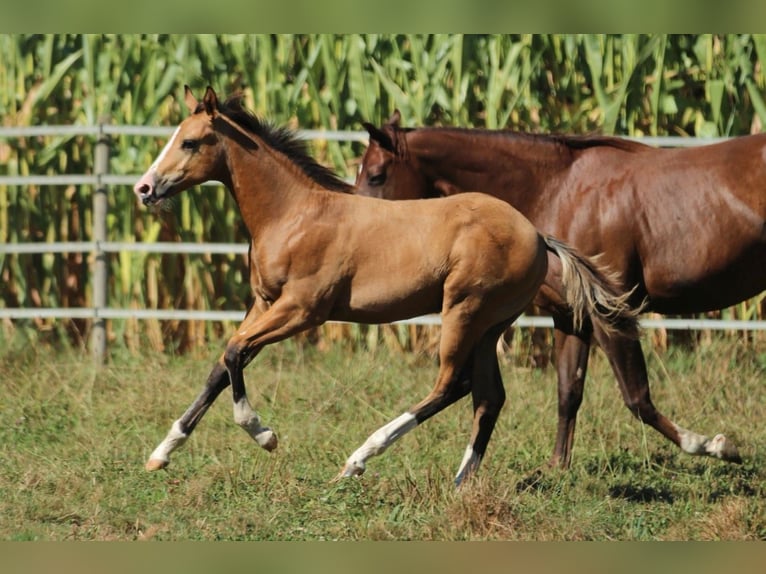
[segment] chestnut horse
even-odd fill
[[[671,315],[720,309],[756,295],[766,287],[766,134],[733,139],[727,142],[688,149],[660,149],[616,137],[535,135],[503,130],[400,127],[400,115],[397,110],[381,128],[364,124],[371,138],[356,180],[358,194],[387,199],[414,199],[447,196],[474,189],[503,199],[524,214],[538,229],[562,239],[587,255],[599,254],[623,287],[635,287],[632,303],[646,302],[645,309]],[[581,403],[592,335],[607,354],[627,407],[638,419],[656,429],[685,452],[741,463],[736,446],[720,434],[711,439],[678,426],[660,413],[651,401],[645,360],[638,340],[621,336],[604,337],[597,326],[580,330],[542,290],[534,303],[552,314],[558,379],[558,429],[550,465],[570,466],[577,413]]]
[[[560,306],[567,308],[577,326],[588,316],[602,331],[635,337],[638,320],[627,299],[597,267],[558,241],[542,235],[511,205],[484,194],[462,194],[455,198],[410,202],[390,202],[353,195],[352,188],[307,155],[304,144],[288,131],[268,126],[243,108],[236,97],[220,102],[210,87],[199,103],[186,87],[186,101],[191,113],[180,125],[153,164],[133,188],[143,204],[156,204],[208,179],[222,182],[234,196],[251,238],[249,257],[253,302],[209,376],[202,393],[172,427],[146,463],[149,471],[167,466],[171,452],[184,443],[217,396],[231,383],[235,421],[267,451],[277,447],[276,435],[262,423],[247,398],[242,369],[266,346],[331,320],[371,323],[388,322],[440,311],[442,318],[438,376],[432,391],[409,410],[375,432],[348,458],[340,476],[362,474],[367,459],[382,452],[394,441],[463,396],[472,393],[475,419],[469,445],[457,472],[457,483],[478,467],[505,398],[495,351],[496,339],[530,303],[545,280],[550,265],[563,279],[550,285]]]

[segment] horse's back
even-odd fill
[[[499,317],[520,297],[530,300],[543,279],[547,265],[547,255],[536,228],[511,205],[483,193],[464,193],[454,197],[411,201],[392,201],[356,196],[334,197],[339,209],[332,217],[345,223],[338,233],[328,238],[327,251],[333,250],[332,260],[343,261],[343,269],[332,273],[347,274],[348,293],[337,300],[332,319],[368,322],[385,322],[442,310],[443,301],[461,300],[470,295],[483,300],[486,296],[496,302],[497,310],[491,314]]]
[[[733,194],[755,206],[764,204],[763,198],[766,194],[766,134],[755,134],[699,146],[665,148],[643,147],[633,151],[607,147],[598,147],[582,150],[571,164],[568,182],[583,181],[593,183],[598,179],[608,182],[613,181],[619,183],[613,189],[605,188],[605,192],[621,194],[637,192],[641,201],[661,201],[670,209],[676,206],[674,202],[688,197],[692,198],[711,189]]]
[[[391,249],[395,246],[403,250],[417,246],[426,261],[442,262],[462,257],[467,261],[474,258],[478,262],[491,256],[497,258],[515,257],[519,260],[534,257],[539,249],[538,230],[525,216],[508,203],[490,195],[479,192],[465,192],[451,197],[417,200],[392,201],[351,196],[358,206],[352,204],[349,218],[358,222],[375,219],[376,225],[361,230],[367,233],[368,243],[372,245],[374,236],[386,237],[381,243]]]
[[[589,254],[604,252],[606,263],[621,273],[627,285],[639,282],[651,298],[652,308],[662,312],[694,312],[725,307],[760,292],[766,284],[766,274],[761,263],[766,253],[766,134],[735,138],[714,144],[687,148],[655,148],[638,153],[589,150],[574,162],[565,187],[558,196],[559,206],[548,207],[549,221],[543,225]]]
[[[451,227],[462,228],[474,226],[488,234],[488,238],[497,242],[504,238],[508,241],[523,239],[528,240],[538,234],[538,230],[526,216],[510,204],[496,197],[477,191],[470,191],[449,197],[414,201],[424,205],[443,205],[443,216],[452,223]]]
[[[498,281],[522,282],[528,279],[536,282],[542,261],[547,261],[546,251],[537,229],[523,214],[506,202],[481,192],[466,192],[451,197],[429,200],[419,200],[423,204],[431,203],[445,207],[443,215],[445,223],[442,227],[446,239],[452,242],[451,250],[453,258],[462,257],[462,263],[467,269],[476,268],[476,273],[483,272],[489,277],[495,273]]]

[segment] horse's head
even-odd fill
[[[178,127],[166,145],[146,172],[134,186],[134,192],[145,205],[156,204],[193,186],[211,180],[221,179],[225,160],[220,139],[214,129],[213,123],[219,112],[218,99],[213,89],[209,86],[201,103],[193,96],[189,87],[185,85],[185,101],[191,113]]]
[[[400,127],[400,113],[396,109],[390,119],[379,128],[369,123],[363,124],[370,136],[369,143],[362,160],[355,183],[356,193],[361,195],[394,200],[432,197],[439,194],[417,165],[417,159],[408,153],[406,142],[406,131]]]

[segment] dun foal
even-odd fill
[[[438,375],[432,391],[410,409],[372,434],[347,460],[340,476],[361,475],[369,458],[382,453],[393,442],[470,391],[473,400],[474,418],[469,444],[457,472],[456,483],[478,467],[505,398],[495,350],[497,338],[529,304],[542,286],[580,326],[592,322],[605,331],[636,335],[637,315],[627,304],[627,299],[597,267],[557,240],[541,235],[520,213],[506,203],[483,194],[463,194],[454,198],[409,202],[391,202],[352,195],[350,187],[309,157],[300,141],[287,131],[270,127],[247,112],[235,97],[221,103],[210,87],[199,103],[186,87],[186,103],[191,111],[134,189],[143,204],[156,204],[208,179],[222,182],[235,198],[251,238],[249,257],[253,303],[209,375],[205,388],[151,455],[146,467],[152,471],[167,466],[172,452],[184,443],[218,395],[231,383],[235,421],[267,451],[277,447],[277,436],[263,424],[247,399],[242,370],[264,347],[331,320],[371,323],[388,322],[440,311],[442,319]],[[545,282],[549,269],[555,269],[562,280]]]

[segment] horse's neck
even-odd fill
[[[245,224],[253,239],[273,224],[278,224],[293,213],[307,213],[316,202],[316,197],[322,195],[321,188],[286,157],[273,151],[267,146],[263,146],[253,153],[238,146],[229,146],[227,153],[230,177],[229,187],[238,205]]]
[[[552,139],[475,129],[424,128],[410,131],[407,136],[407,151],[411,161],[417,161],[421,170],[433,181],[443,180],[461,189],[483,191],[497,195],[492,191],[502,189],[504,194],[512,196],[504,198],[519,202],[531,200],[530,195],[539,195],[557,173],[567,169],[571,165],[573,158],[572,153]]]

